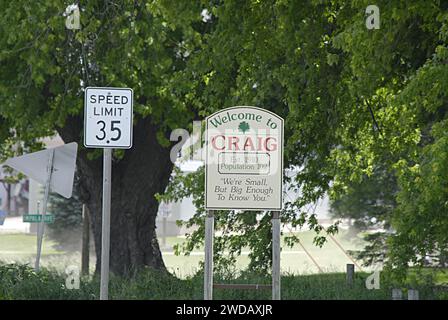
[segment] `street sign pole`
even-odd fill
[[[35,271],[37,272],[39,268],[38,258],[40,261],[39,245],[39,237],[40,231],[39,233],[40,227],[40,223],[38,223],[36,226],[37,230],[36,231],[37,251],[35,265]],[[39,201],[37,201],[37,206],[36,210],[37,216],[38,218],[40,215],[40,206],[41,202]],[[36,221],[39,222],[38,220]]]
[[[102,210],[102,228],[101,261],[100,300],[108,300],[109,271],[110,253],[110,231],[111,209],[111,189],[112,153],[113,149],[130,149],[132,145],[133,111],[133,90],[129,88],[95,87],[86,87],[85,92],[84,115],[84,146],[87,148],[103,148],[103,187]]]
[[[213,300],[213,248],[214,226],[214,215],[212,210],[207,210],[207,214],[205,220],[205,248],[204,271],[204,300]]]
[[[277,210],[272,213],[272,245],[273,243],[272,250],[272,300],[280,300],[281,296],[280,294],[281,290],[280,285],[280,229],[280,214]]]
[[[47,171],[47,179],[45,185],[45,190],[43,202],[42,215],[42,219],[38,226],[37,252],[35,264],[35,271],[38,272],[40,268],[40,261],[42,246],[44,232],[45,226],[45,218],[47,207],[48,198],[49,194],[52,175],[53,171],[54,149],[50,149],[48,158]]]
[[[108,148],[105,148],[103,158],[103,188],[102,211],[102,235],[101,258],[101,272],[100,295],[100,300],[108,300],[109,271],[110,240],[110,218],[111,196],[111,175],[112,153],[112,149]]]

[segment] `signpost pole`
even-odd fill
[[[38,225],[38,229],[37,231],[38,235],[37,244],[37,252],[35,264],[35,271],[38,272],[40,268],[40,261],[42,246],[44,232],[45,226],[45,218],[47,207],[48,198],[49,194],[52,175],[53,171],[54,149],[50,149],[48,160],[47,169],[47,179],[45,185],[45,190],[43,202],[42,215],[41,221]]]
[[[272,218],[272,235],[273,239],[272,240],[273,244],[272,249],[272,300],[281,300],[280,287],[280,219],[279,215],[280,215],[279,211],[274,211]]]
[[[38,263],[38,256],[40,261],[39,244],[39,237],[40,223],[37,224],[36,225],[36,235],[37,247],[37,251],[35,265],[35,271],[37,272],[39,268]],[[40,201],[37,201],[37,205],[36,212],[38,218],[40,215]],[[31,219],[30,221],[32,221]]]
[[[101,270],[100,293],[100,300],[108,300],[109,271],[110,240],[110,217],[111,195],[111,176],[112,154],[112,149],[105,147],[103,157],[103,188],[102,211],[102,235],[101,258]]]
[[[97,87],[86,87],[84,97],[84,146],[87,148],[103,148],[103,177],[102,220],[101,263],[100,300],[108,300],[109,271],[110,253],[110,223],[112,171],[112,153],[113,149],[130,149],[132,145],[133,111],[133,90],[129,88]]]
[[[213,248],[214,226],[214,214],[212,210],[207,210],[207,214],[205,220],[205,250],[204,273],[204,300],[212,300],[213,296]]]

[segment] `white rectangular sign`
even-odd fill
[[[271,112],[260,108],[243,106],[228,108],[213,114],[206,119],[207,130],[206,135],[206,166],[205,209],[210,210],[225,210],[229,209],[252,210],[267,210],[278,211],[282,210],[283,192],[283,130],[284,122],[282,118]]]
[[[88,87],[85,91],[84,126],[84,145],[89,148],[107,148],[128,149],[132,147],[133,99],[133,90],[128,88],[112,88]]]

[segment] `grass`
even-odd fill
[[[322,248],[314,246],[313,241],[314,233],[310,231],[296,233],[304,246],[310,253],[324,272],[344,272],[346,263],[352,263],[330,238]],[[9,263],[34,264],[36,253],[36,236],[25,234],[0,234],[0,260]],[[200,262],[204,260],[203,248],[198,248],[188,256],[175,256],[171,250],[163,250],[163,259],[168,270],[177,276],[184,279],[196,273]],[[282,272],[292,274],[306,274],[319,273],[318,269],[300,246],[296,245],[292,249],[283,244],[282,248],[281,263]],[[68,265],[80,265],[80,252],[66,252],[55,249],[55,243],[46,237],[43,244],[41,265],[50,269],[63,272]],[[347,240],[343,231],[336,238],[346,250],[361,249],[359,241]],[[248,265],[249,261],[247,254],[250,249],[243,249],[243,255],[238,258],[236,268],[242,270]],[[166,243],[169,247],[185,241],[183,237],[166,237]],[[93,252],[90,261],[91,271],[94,272],[95,258]],[[162,243],[161,238],[158,243]]]
[[[297,233],[302,243],[315,259],[324,272],[341,272],[345,271],[345,265],[351,262],[331,239],[321,248],[314,246],[312,242],[315,233],[309,231]],[[34,263],[36,251],[36,236],[24,234],[0,234],[0,260],[10,263]],[[297,245],[292,248],[282,245],[281,266],[283,272],[295,274],[305,274],[318,273],[319,271],[312,261],[306,254],[301,247]],[[175,273],[178,277],[185,278],[196,273],[198,269],[199,262],[203,261],[203,248],[198,248],[188,256],[176,256],[168,250],[164,250],[163,257],[165,264],[170,272]],[[80,265],[80,252],[68,252],[60,251],[55,249],[55,243],[49,239],[45,237],[43,244],[42,258],[41,265],[48,268],[63,272],[68,265]],[[336,238],[343,246],[347,250],[358,249],[362,246],[355,241],[350,241],[345,238],[345,232],[342,231]],[[243,269],[248,265],[249,261],[247,254],[249,250],[243,248],[243,255],[237,259],[237,269]],[[168,246],[173,246],[186,240],[181,237],[167,237],[166,242]],[[95,258],[92,253],[91,264],[92,271],[95,264]],[[158,243],[163,243],[160,239]]]
[[[0,236],[0,255],[9,255],[13,256],[22,255],[22,256],[35,254],[37,249],[37,240],[35,235],[27,234],[4,234]],[[43,243],[43,254],[62,254],[65,252],[54,249],[55,245],[53,241],[46,239]]]
[[[99,287],[99,280],[96,276],[91,279],[82,278],[79,289],[69,290],[65,288],[65,275],[45,269],[38,273],[34,272],[32,268],[22,265],[2,265],[0,269],[0,299],[50,299],[77,299],[85,300],[98,299]],[[364,285],[367,273],[357,273],[353,287],[347,286],[344,273],[330,273],[328,274],[300,275],[290,275],[286,274],[282,276],[282,300],[293,300],[390,300],[392,287],[385,281],[381,279],[381,290],[367,290]],[[199,300],[203,298],[203,289],[202,274],[200,273],[186,279],[179,279],[171,275],[152,270],[148,268],[129,278],[111,276],[110,280],[109,293],[110,299],[126,300],[130,299],[147,300],[172,299]],[[256,299],[271,299],[270,290],[246,290],[214,289],[214,299],[233,300]],[[448,299],[447,291],[435,290],[429,285],[422,283],[417,288],[420,294],[420,299]],[[245,275],[230,281],[234,283],[270,284],[270,278],[261,276]],[[217,283],[223,283],[221,279],[216,279]]]
[[[0,299],[98,299],[99,287],[99,278],[82,278],[80,290],[69,290],[65,288],[65,268],[70,265],[80,265],[80,252],[67,252],[56,250],[55,243],[47,238],[44,239],[41,265],[43,270],[36,274],[31,267],[34,263],[36,248],[36,236],[24,234],[0,234],[0,274]],[[389,299],[392,286],[382,277],[380,290],[366,290],[365,279],[370,274],[357,271],[354,286],[350,288],[345,284],[345,265],[352,262],[331,239],[320,249],[312,244],[314,233],[309,231],[296,233],[304,246],[311,254],[325,273],[319,273],[317,268],[299,245],[292,248],[283,245],[281,258],[282,278],[282,299]],[[163,250],[163,259],[169,271],[176,276],[163,274],[147,269],[130,278],[111,277],[110,286],[110,295],[112,299],[202,299],[203,291],[202,275],[198,270],[198,263],[203,260],[203,248],[198,248],[189,256],[176,256],[168,250]],[[403,287],[404,293],[409,287],[419,288],[421,299],[448,299],[448,295],[445,289],[435,289],[427,283],[432,271],[424,270],[423,274],[410,270],[408,285]],[[271,299],[270,290],[243,290],[215,289],[214,299]],[[258,277],[254,275],[225,277],[232,283],[270,284],[271,279],[267,277]],[[359,240],[348,240],[343,231],[335,237],[345,250],[356,250],[363,246]],[[437,272],[431,279],[436,283],[448,283],[448,272]],[[243,270],[249,262],[247,252],[237,260],[237,269]],[[166,242],[169,247],[186,240],[183,237],[167,237]],[[93,274],[96,259],[92,253],[90,267]],[[215,274],[215,283],[224,283],[223,279],[217,279]]]
[[[313,244],[314,232],[310,231],[304,231],[296,233],[304,247],[311,255],[324,272],[344,272],[347,263],[353,263],[338,246],[329,238],[327,243],[321,248],[317,247]],[[281,265],[282,271],[293,274],[319,273],[319,269],[305,252],[302,247],[297,244],[291,248],[285,245],[284,240],[282,246]],[[169,269],[182,275],[192,275],[197,269],[198,263],[203,260],[203,248],[201,247],[192,252],[191,256],[175,256],[166,253],[163,255],[165,263]],[[364,244],[360,239],[347,240],[346,236],[346,232],[342,230],[335,238],[342,246],[346,250],[360,250]],[[248,265],[249,261],[247,254],[244,254],[237,259],[237,269],[243,269]],[[167,244],[172,246],[185,240],[178,237],[167,238]],[[247,253],[250,249],[243,249],[243,253]],[[366,267],[365,271],[370,270]]]

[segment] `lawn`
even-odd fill
[[[95,277],[88,279],[82,277],[79,289],[70,290],[65,288],[66,275],[43,269],[39,273],[35,273],[32,268],[21,265],[2,265],[0,269],[0,299],[58,299],[99,299],[99,279]],[[365,280],[368,274],[358,272],[355,277],[355,283],[351,286],[347,285],[344,273],[335,273],[304,275],[290,275],[286,274],[282,276],[281,294],[283,300],[390,300],[392,285],[385,280],[382,273],[381,286],[379,290],[368,290],[365,286]],[[199,300],[203,299],[203,275],[199,272],[195,276],[181,279],[147,268],[129,278],[110,276],[109,295],[111,300],[120,299],[156,300],[161,299],[190,299]],[[230,299],[234,300],[255,299],[271,299],[271,290],[252,290],[214,289],[214,299]],[[406,297],[406,291],[411,288],[419,290],[420,299],[448,299],[447,291],[430,284],[422,283],[418,285],[403,285],[401,288],[403,292],[403,297]],[[269,284],[271,280],[269,276],[256,276],[252,274],[238,277],[230,282],[235,283]],[[225,281],[215,278],[216,283],[222,283]]]
[[[55,243],[48,239],[44,241],[42,260],[43,271],[36,275],[31,268],[34,264],[36,245],[36,236],[21,234],[2,234],[0,238],[0,288],[0,299],[98,299],[98,278],[92,277],[83,279],[79,290],[64,290],[65,279],[64,270],[69,265],[79,265],[80,253],[59,251],[54,248]],[[345,282],[345,265],[351,261],[331,239],[322,249],[312,245],[313,232],[302,232],[297,234],[306,248],[325,272],[321,274],[300,246],[290,248],[283,246],[281,258],[282,276],[282,298],[287,299],[390,299],[391,285],[384,281],[382,277],[380,290],[366,290],[365,279],[370,274],[357,269],[354,287],[349,288]],[[163,255],[166,266],[176,277],[156,274],[148,269],[129,279],[125,279],[112,276],[110,288],[112,299],[202,299],[202,276],[198,269],[199,262],[203,260],[203,252],[201,248],[186,256],[175,256],[172,251],[164,250]],[[232,290],[216,289],[214,295],[215,299],[270,299],[270,291]],[[422,280],[418,286],[422,299],[448,299],[445,289],[435,290]],[[270,284],[270,277],[259,277],[252,275],[246,275],[230,281],[236,283]],[[349,241],[342,232],[336,239],[347,250],[360,248],[360,241]],[[402,287],[405,295],[407,288],[415,287],[416,280],[426,278],[411,271],[409,275],[409,286]],[[237,266],[242,270],[248,263],[247,250],[243,250],[243,255],[238,259]],[[436,274],[435,281],[439,283],[448,281],[448,274],[442,271]],[[180,237],[166,238],[169,247],[186,240]],[[95,259],[92,253],[90,267],[93,275]],[[223,280],[215,278],[215,283],[223,282]],[[4,265],[13,262],[18,263],[11,266]]]
[[[328,242],[321,248],[315,246],[312,242],[315,233],[309,231],[305,231],[296,234],[305,248],[313,257],[324,272],[343,272],[347,263],[352,263],[350,260],[332,240],[328,237]],[[28,263],[33,264],[36,252],[36,236],[24,234],[0,234],[0,261],[11,263],[9,262]],[[306,274],[319,273],[318,269],[302,248],[298,245],[292,248],[290,248],[283,244],[281,258],[281,266],[282,272],[286,272],[292,274]],[[188,256],[176,256],[172,250],[163,250],[163,255],[164,261],[168,269],[179,277],[184,278],[197,272],[198,268],[199,262],[203,260],[203,249],[201,248],[194,251]],[[42,266],[62,271],[69,265],[79,265],[80,257],[80,252],[66,252],[55,249],[55,243],[46,237],[43,243],[42,258]],[[359,241],[350,241],[346,239],[344,230],[336,238],[342,245],[347,250],[359,249],[361,246]],[[248,256],[249,250],[244,248],[242,254],[237,261],[237,269],[243,269],[249,262]],[[181,243],[186,240],[182,237],[168,237],[166,240],[167,245],[172,248],[173,245]],[[95,256],[92,254],[90,265],[92,272],[95,264]]]
[[[26,234],[0,234],[0,254],[2,258],[10,256],[11,258],[16,257],[23,257],[36,254],[37,246],[37,240],[36,235]],[[63,251],[59,251],[54,248],[55,243],[47,238],[43,243],[43,255],[65,254]]]
[[[344,272],[347,263],[353,263],[338,246],[329,237],[327,243],[321,248],[317,247],[313,244],[314,232],[310,231],[305,231],[296,233],[302,244],[324,272]],[[302,274],[319,273],[319,270],[300,245],[296,244],[293,248],[288,247],[283,241],[281,259],[281,267],[282,271],[292,274]],[[163,256],[166,265],[178,274],[192,274],[197,268],[198,262],[203,260],[203,251],[202,247],[195,251],[189,256],[176,256],[171,252],[164,252]],[[342,230],[339,234],[335,236],[337,242],[346,250],[360,250],[363,242],[359,239],[348,240],[346,237],[346,232]],[[237,261],[237,267],[242,270],[249,262],[248,256],[249,250],[244,248],[241,255]],[[178,237],[167,238],[167,244],[172,246],[183,241],[183,239]],[[370,269],[364,268],[365,272]]]

